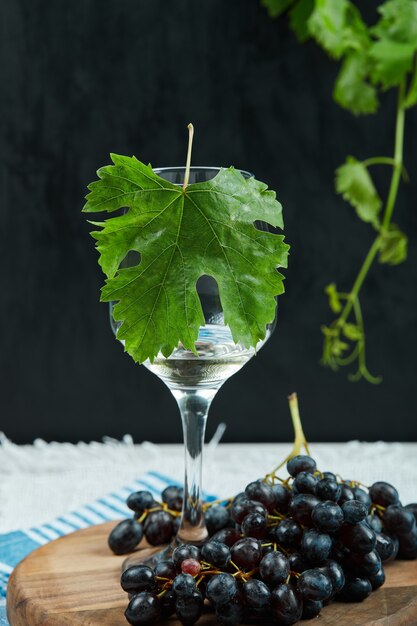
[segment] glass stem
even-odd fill
[[[197,545],[204,542],[208,536],[204,518],[201,497],[202,459],[206,422],[210,404],[218,389],[200,389],[172,389],[173,394],[177,401],[180,410],[182,422],[185,448],[185,465],[184,496],[181,523],[177,536],[177,543],[192,543]]]

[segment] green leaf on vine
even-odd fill
[[[369,62],[366,54],[359,52],[353,52],[346,55],[336,81],[333,96],[335,100],[339,105],[355,114],[368,114],[375,113],[378,108],[378,100],[376,88],[367,82],[367,78],[369,67]]]
[[[373,44],[369,50],[369,55],[374,63],[370,73],[371,78],[374,83],[379,83],[386,89],[393,86],[398,85],[403,81],[407,73],[412,70],[415,45],[408,43],[403,43],[387,40],[382,40]]]
[[[325,287],[325,292],[328,296],[329,300],[329,306],[332,311],[337,314],[342,310],[342,305],[340,301],[338,292],[335,282],[330,284]]]
[[[266,8],[270,16],[270,17],[274,18],[279,16],[287,10],[294,1],[295,0],[261,0],[261,4]]]
[[[355,208],[359,218],[368,223],[371,223],[376,229],[379,225],[379,221],[378,217],[382,204],[381,198],[379,197],[367,168],[362,162],[358,161],[353,157],[349,156],[344,164],[336,170],[335,186],[338,193]]]
[[[282,228],[282,207],[267,186],[253,178],[245,179],[235,168],[223,169],[209,182],[190,185],[184,189],[163,179],[134,157],[112,155],[113,164],[98,170],[99,180],[91,184],[84,211],[93,212],[129,209],[121,215],[94,224],[102,229],[91,234],[97,241],[101,267],[108,277],[102,292],[102,301],[117,301],[113,311],[114,320],[122,322],[116,337],[125,342],[125,350],[138,362],[153,359],[160,351],[167,357],[180,341],[185,348],[194,351],[200,325],[204,325],[204,317],[196,287],[197,280],[204,274],[213,277],[218,285],[225,323],[229,325],[235,342],[242,342],[247,348],[265,337],[266,324],[273,320],[276,306],[275,297],[283,292],[283,278],[276,268],[286,266],[288,250],[282,236],[257,229],[254,224],[258,220]],[[130,250],[140,253],[139,264],[126,268],[120,266]]]
[[[308,20],[308,27],[311,34],[327,53],[338,60],[342,55],[345,49],[345,41],[344,43],[346,15],[350,3],[346,0],[316,0],[314,9]]]
[[[298,2],[291,8],[289,13],[290,21],[290,26],[296,35],[299,42],[302,43],[306,41],[310,38],[310,33],[308,25],[308,21],[314,9],[315,4],[315,0],[298,0]]]
[[[347,339],[348,339],[352,341],[359,341],[363,336],[363,334],[360,328],[355,324],[349,323],[345,323],[343,326],[343,333]]]
[[[389,229],[386,231],[381,233],[381,241],[379,255],[379,262],[391,265],[398,265],[405,261],[407,257],[408,239],[406,235],[394,224],[391,224]]]
[[[417,40],[417,0],[388,0],[379,7],[378,12],[382,15],[379,21],[371,30],[372,34],[382,39],[388,39],[399,42],[416,44]]]
[[[348,32],[346,28],[351,6],[351,3],[347,0],[316,0],[315,8],[308,21],[308,26],[311,34],[320,46],[332,57],[339,60],[347,48],[350,44]]]
[[[357,7],[350,2],[349,2],[345,17],[345,24],[343,34],[344,47],[346,52],[353,51],[365,53],[371,42],[367,26],[365,24]]]

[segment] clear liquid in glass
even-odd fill
[[[246,349],[242,344],[235,344],[229,326],[208,324],[201,328],[195,345],[199,356],[188,350],[184,349],[180,343],[168,358],[158,355],[152,364],[148,359],[144,364],[147,368],[159,377],[171,388],[217,387],[242,368],[244,364],[254,356],[255,348]]]

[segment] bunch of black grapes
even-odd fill
[[[234,498],[207,507],[206,518],[209,540],[200,547],[183,543],[175,549],[171,558],[162,561],[153,569],[145,565],[133,565],[122,574],[121,585],[130,596],[125,615],[130,625],[149,624],[175,614],[184,625],[193,625],[204,611],[214,611],[218,624],[233,626],[248,620],[261,623],[274,622],[288,625],[317,616],[325,605],[334,600],[359,603],[385,582],[384,563],[396,559],[417,559],[417,504],[401,505],[397,489],[385,482],[376,482],[369,489],[357,482],[342,480],[332,472],[318,472],[314,458],[298,454],[287,462],[289,477],[285,481],[273,475],[251,483]],[[144,536],[151,545],[167,544],[177,532],[183,492],[177,487],[168,487],[162,494],[162,502],[156,502],[148,491],[137,492],[128,497],[128,505],[134,512],[134,518],[119,523],[109,535],[109,546],[117,555],[133,551]]]

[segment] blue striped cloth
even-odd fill
[[[61,516],[49,523],[24,530],[19,530],[0,535],[0,626],[9,626],[6,614],[6,592],[8,579],[15,566],[32,551],[50,541],[75,531],[92,525],[115,520],[130,516],[132,512],[127,508],[125,501],[128,495],[134,491],[143,490],[149,490],[158,500],[162,490],[169,485],[179,484],[170,478],[152,471],[130,484],[119,490],[82,507],[76,511]],[[205,495],[205,499],[209,501],[215,497]]]

